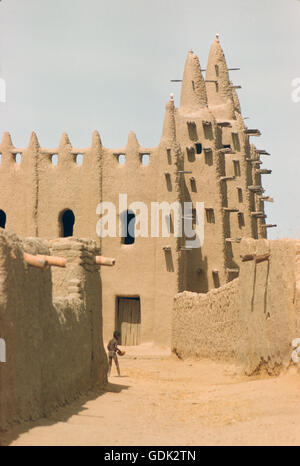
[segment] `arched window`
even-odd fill
[[[0,227],[4,229],[6,224],[6,215],[4,211],[0,209]]]
[[[73,236],[73,229],[75,221],[75,217],[73,211],[69,209],[66,209],[61,213],[60,218],[61,233],[61,237],[66,237]]]
[[[135,241],[135,214],[131,211],[127,210],[121,214],[122,226],[123,226],[122,237],[122,244],[124,244],[129,245],[134,243]]]

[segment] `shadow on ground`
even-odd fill
[[[112,383],[108,382],[105,386],[105,388],[97,388],[90,391],[86,394],[80,396],[69,404],[59,407],[46,418],[42,418],[34,421],[28,421],[16,426],[10,430],[6,431],[0,432],[0,446],[8,446],[22,434],[26,433],[31,429],[37,427],[50,426],[58,422],[66,422],[73,416],[79,414],[87,409],[85,406],[87,402],[95,400],[101,396],[103,396],[107,393],[119,393],[130,388],[131,386]]]

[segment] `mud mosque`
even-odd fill
[[[170,323],[173,298],[176,293],[185,290],[204,293],[213,288],[221,286],[239,275],[240,259],[240,242],[242,237],[265,238],[269,227],[264,210],[264,203],[271,200],[262,187],[262,177],[272,171],[260,168],[267,151],[255,147],[251,140],[260,134],[259,130],[248,128],[242,115],[236,90],[239,86],[232,83],[218,36],[210,49],[206,71],[202,70],[198,58],[192,51],[188,51],[182,82],[180,108],[175,108],[173,98],[166,104],[165,117],[161,140],[156,148],[141,147],[134,133],[130,131],[126,147],[110,149],[104,147],[97,131],[93,135],[91,147],[73,148],[67,135],[63,134],[59,146],[48,149],[41,147],[34,132],[28,148],[15,148],[9,134],[5,133],[1,142],[0,189],[0,227],[11,230],[23,237],[53,238],[71,236],[96,240],[103,255],[117,257],[115,268],[106,270],[102,269],[104,335],[107,339],[116,326],[122,325],[123,315],[132,314],[131,337],[123,335],[124,343],[130,339],[135,343],[155,339],[162,343],[170,340]],[[97,215],[96,208],[100,201],[108,201],[117,205],[119,193],[127,193],[128,202],[141,201],[150,207],[151,202],[205,202],[205,240],[202,248],[186,250],[184,238],[147,238],[136,237],[129,241],[119,238],[98,238],[96,232]],[[81,155],[82,165],[76,163]]]
[[[300,295],[298,284],[300,243],[295,240],[267,241],[267,230],[277,226],[266,221],[264,203],[274,201],[262,187],[262,178],[272,171],[261,167],[269,153],[263,148],[253,144],[253,138],[260,136],[260,130],[247,127],[247,119],[242,116],[237,91],[240,87],[233,79],[236,68],[228,68],[218,35],[211,47],[206,69],[202,69],[197,56],[192,51],[188,51],[181,86],[180,106],[176,109],[172,95],[166,105],[162,136],[157,147],[142,147],[134,133],[130,131],[126,146],[112,149],[104,147],[98,132],[94,131],[90,147],[74,148],[67,135],[63,133],[58,147],[41,148],[36,134],[32,132],[28,148],[15,147],[8,132],[4,132],[0,148],[0,336],[6,340],[8,363],[0,365],[0,411],[3,425],[9,420],[44,415],[57,405],[70,400],[97,381],[105,381],[107,364],[103,344],[116,328],[120,330],[123,346],[149,342],[169,347],[181,357],[190,356],[240,359],[250,374],[266,362],[270,371],[290,362],[290,342],[297,336]],[[204,244],[199,248],[187,248],[185,237],[175,237],[173,212],[169,211],[170,237],[143,237],[128,233],[123,237],[98,237],[96,231],[98,203],[105,201],[118,205],[119,193],[127,193],[128,203],[140,201],[149,207],[152,202],[204,203]],[[126,229],[136,214],[131,210],[120,213]],[[198,220],[193,208],[192,221],[196,224]],[[272,348],[275,333],[277,346]],[[28,386],[24,396],[24,382]],[[53,346],[53,354],[47,350]]]

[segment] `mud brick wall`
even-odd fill
[[[106,381],[107,360],[102,341],[101,281],[98,266],[89,264],[87,259],[98,252],[95,242],[91,240],[62,239],[52,243],[34,238],[22,240],[10,232],[0,229],[0,338],[6,339],[7,363],[0,363],[0,428],[5,428],[15,423],[48,415],[56,407],[69,402],[98,384],[102,387]],[[33,254],[52,254],[64,256],[68,250],[66,269],[51,268],[46,270],[34,268],[25,263],[23,259],[23,251]]]

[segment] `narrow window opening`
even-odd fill
[[[213,155],[212,150],[205,150],[205,164],[209,165],[209,166],[213,165]]]
[[[231,145],[229,144],[223,144],[223,148],[227,149],[231,149]]]
[[[195,208],[192,208],[192,228],[195,229],[197,224],[197,213]]]
[[[172,164],[171,149],[168,148],[167,151],[167,156],[168,164],[170,165]]]
[[[188,122],[187,125],[188,129],[189,137],[191,141],[196,141],[198,140],[197,127],[195,122]]]
[[[214,209],[210,208],[207,208],[206,211],[206,218],[208,223],[215,223],[215,220]]]
[[[0,209],[0,227],[4,229],[5,229],[6,221],[6,215],[4,211]]]
[[[15,153],[15,160],[17,164],[21,164],[22,158],[22,157],[21,153],[17,153],[16,155]]]
[[[202,152],[202,145],[201,143],[197,143],[195,144],[196,152],[197,154],[201,154]]]
[[[69,209],[66,209],[61,215],[60,224],[61,222],[61,237],[68,237],[73,236],[73,230],[75,221],[75,217],[73,211]]]
[[[190,179],[190,183],[192,192],[197,192],[197,188],[196,181],[194,177],[191,177]]]
[[[76,164],[80,166],[83,164],[83,154],[77,154],[76,157]]]
[[[146,154],[142,154],[141,157],[141,161],[142,165],[146,166],[149,165],[150,161],[150,154],[144,153]]]
[[[131,211],[127,211],[123,213],[121,217],[123,228],[122,240],[122,244],[130,245],[135,243],[135,214]]]
[[[242,188],[237,188],[238,196],[238,200],[241,204],[243,201],[243,193]]]
[[[217,65],[215,65],[215,70],[217,78],[219,75],[219,66]]]
[[[220,283],[219,272],[215,270],[212,273],[214,285],[215,288],[219,288],[220,287]]]
[[[118,157],[118,162],[120,166],[121,164],[121,166],[125,164],[126,160],[126,155],[124,154],[119,154]]]
[[[240,163],[239,161],[233,161],[234,169],[234,175],[238,177],[239,176],[241,176]]]
[[[238,218],[239,228],[241,228],[245,226],[244,214],[240,212],[239,214],[238,212]]]
[[[233,146],[236,151],[240,151],[240,147],[239,136],[237,133],[232,133],[232,136]]]
[[[58,154],[53,154],[51,158],[52,165],[55,166],[58,164]]]

